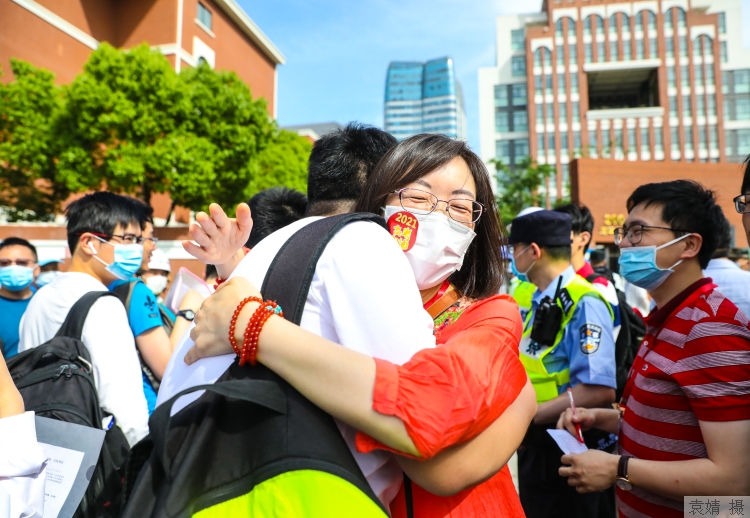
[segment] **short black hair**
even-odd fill
[[[144,221],[144,212],[131,198],[105,191],[101,191],[86,195],[70,204],[66,209],[67,225],[67,240],[72,255],[74,253],[81,234],[87,232],[101,234],[105,236],[111,236],[118,225],[126,227],[132,224],[142,226]]]
[[[215,265],[207,264],[206,266],[204,279],[208,279],[210,277],[214,276],[218,277],[218,274],[217,269]]]
[[[713,253],[712,258],[728,258],[732,244],[732,226],[722,212],[721,228],[716,251]]]
[[[336,131],[325,135],[315,142],[309,159],[308,172],[308,215],[326,215],[334,211],[335,207],[348,202],[356,202],[364,188],[366,182],[378,162],[397,142],[393,136],[378,128],[353,122]]]
[[[253,221],[253,226],[248,240],[246,244],[247,248],[253,248],[263,239],[274,232],[298,220],[304,216],[308,201],[306,196],[301,192],[285,187],[273,187],[259,192],[252,197],[248,203],[250,207]]]
[[[592,265],[601,263],[607,261],[607,256],[605,251],[600,249],[597,249],[590,252],[590,262]]]
[[[38,258],[37,249],[30,242],[22,238],[16,237],[8,237],[0,242],[0,250],[12,246],[23,246],[29,249],[33,254],[36,262]]]
[[[553,260],[558,261],[570,261],[572,253],[572,247],[569,245],[565,246],[540,246],[541,249],[545,251],[548,256]]]
[[[679,237],[688,233],[695,233],[702,236],[702,245],[697,257],[701,268],[705,269],[718,245],[722,222],[725,218],[721,209],[716,201],[714,192],[705,188],[697,182],[690,180],[676,180],[668,182],[646,184],[637,188],[627,200],[627,209],[630,213],[635,207],[642,204],[646,207],[653,205],[662,207],[662,218],[671,228],[682,229],[674,232],[675,236]]]
[[[593,236],[594,220],[590,210],[585,205],[571,203],[554,208],[553,210],[557,212],[569,214],[572,220],[572,230],[575,234],[579,234],[583,232],[587,232]]]
[[[141,213],[141,218],[140,222],[141,226],[141,230],[145,228],[145,223],[148,222],[153,225],[153,215],[154,209],[150,205],[139,199],[135,198],[127,197],[128,201],[129,199]]]

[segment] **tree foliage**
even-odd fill
[[[51,73],[14,61],[16,81],[0,89],[0,158],[0,166],[15,171],[20,180],[5,180],[0,189],[11,194],[0,200],[0,206],[17,199],[17,206],[28,206],[39,215],[53,214],[62,200],[21,200],[22,194],[45,179],[63,199],[71,192],[104,189],[139,196],[148,202],[152,194],[167,192],[175,204],[195,210],[205,209],[212,201],[228,207],[247,199],[260,188],[282,184],[297,188],[306,179],[306,164],[310,148],[295,135],[280,131],[268,115],[265,99],[253,99],[249,88],[232,72],[217,72],[204,65],[177,74],[163,55],[144,45],[123,52],[103,43],[91,56],[82,73],[66,88],[56,88]]]
[[[491,160],[497,170],[498,186],[498,194],[496,198],[500,215],[507,225],[522,209],[532,206],[545,206],[547,201],[546,194],[540,189],[545,183],[547,179],[553,176],[554,172],[553,166],[546,164],[537,164],[527,157],[511,168],[498,159]]]

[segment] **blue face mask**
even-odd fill
[[[515,258],[511,255],[511,270],[514,276],[522,282],[530,282],[528,278],[528,272],[532,269],[536,262],[536,260],[530,265],[525,272],[521,272],[518,270],[515,262]],[[519,255],[523,253],[530,248],[531,244],[525,248],[525,249],[521,251]]]
[[[35,284],[39,287],[45,286],[51,282],[61,272],[57,271],[47,271],[39,274],[36,279]]]
[[[619,259],[620,273],[624,279],[634,285],[649,291],[655,290],[665,282],[668,277],[674,272],[673,268],[680,264],[682,259],[669,268],[665,269],[659,268],[656,264],[657,251],[672,245],[682,240],[692,234],[687,234],[658,247],[655,246],[631,247],[621,249],[621,254]]]
[[[34,279],[33,273],[35,269],[28,267],[24,267],[13,264],[6,267],[0,268],[0,284],[9,291],[16,292],[23,290],[30,286]]]
[[[131,244],[129,245],[110,243],[96,236],[98,239],[114,248],[114,263],[108,264],[97,256],[96,250],[90,242],[89,247],[97,260],[106,266],[106,270],[115,275],[118,279],[125,280],[131,279],[141,267],[143,256],[143,246],[140,244]]]

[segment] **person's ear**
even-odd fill
[[[580,236],[581,242],[581,246],[585,248],[590,247],[592,243],[592,236],[590,232],[586,231],[582,231],[579,236]]]
[[[93,243],[96,241],[91,234],[85,233],[79,238],[78,247],[85,255],[94,256],[98,254],[96,245]]]
[[[34,268],[33,275],[34,279],[36,279],[41,272],[41,267],[37,264],[38,265]]]
[[[537,260],[541,258],[541,249],[536,243],[532,243],[530,246],[530,250],[531,250],[534,257],[532,259]]]
[[[685,244],[685,248],[681,255],[681,259],[690,259],[696,257],[699,253],[701,249],[703,240],[701,234],[691,234],[684,239]]]

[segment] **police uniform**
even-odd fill
[[[531,307],[524,319],[524,330],[520,347],[520,357],[535,390],[538,404],[549,401],[566,392],[568,388],[582,383],[616,388],[615,363],[615,345],[613,335],[614,313],[604,297],[586,280],[577,275],[570,265],[542,291],[536,289],[531,297]],[[528,518],[570,517],[584,518],[614,515],[614,508],[599,512],[601,493],[578,494],[558,472],[562,452],[546,431],[556,425],[552,423],[547,425],[531,425],[519,452],[519,491],[522,504]],[[541,246],[563,246],[570,243],[570,217],[564,214],[541,211],[514,220],[509,243],[535,243]],[[543,345],[531,338],[537,312],[545,299],[553,301],[562,311],[562,318],[551,345]],[[589,448],[607,449],[612,447],[616,437],[602,432],[593,431],[584,435]],[[521,303],[527,304],[525,291],[515,293],[522,298]]]

